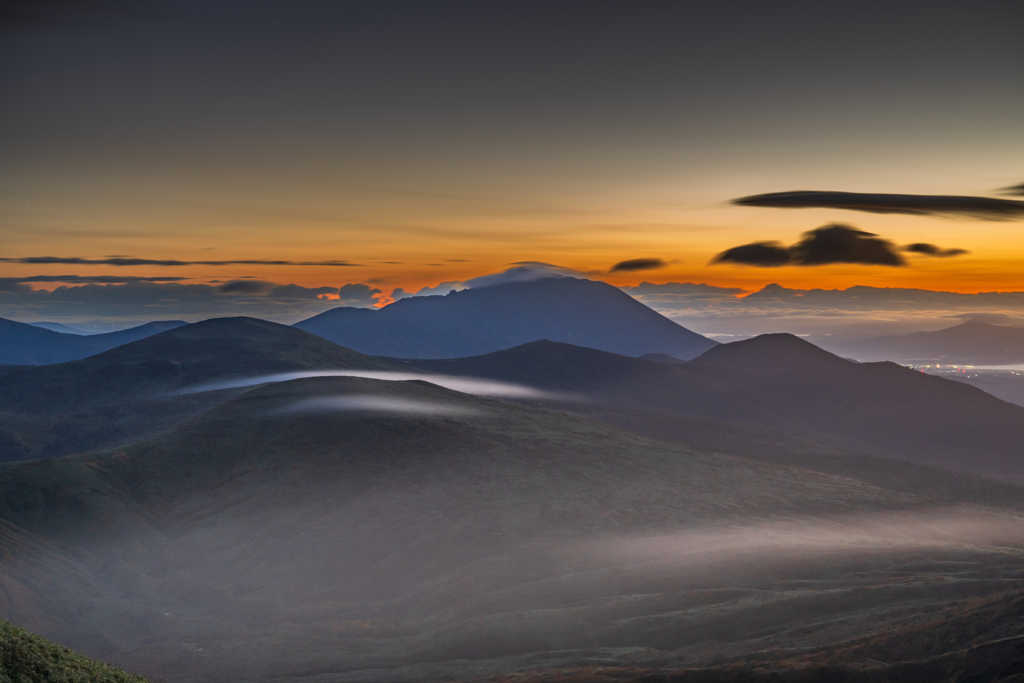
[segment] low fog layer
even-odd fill
[[[173,396],[228,389],[241,388],[299,379],[321,377],[357,377],[393,381],[425,381],[438,386],[468,394],[494,397],[548,399],[565,398],[552,393],[521,385],[502,382],[424,373],[408,372],[357,370],[324,370],[269,374],[254,377],[219,380],[183,388],[169,394]]]
[[[480,411],[462,406],[448,405],[425,401],[369,395],[349,395],[347,396],[321,397],[302,400],[268,412],[267,416],[346,412],[361,413],[381,413],[391,415],[429,416],[467,416],[478,415]]]
[[[631,565],[649,563],[681,569],[719,563],[797,560],[806,556],[840,555],[917,550],[962,550],[985,547],[1017,547],[1024,542],[1024,520],[1018,515],[956,507],[921,511],[866,513],[822,518],[809,517],[728,525],[721,525],[663,533],[613,536],[580,544],[574,551],[592,553],[614,564]]]

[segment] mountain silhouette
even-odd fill
[[[857,363],[835,356],[791,334],[773,334],[717,346],[686,364],[657,363],[544,341],[474,358],[408,361],[417,367],[450,374],[501,379],[589,397],[591,404],[582,401],[572,409],[598,415],[657,437],[683,441],[700,447],[714,447],[731,424],[742,425],[746,437],[760,429],[810,437],[819,442],[855,451],[902,458],[919,463],[1001,477],[1024,478],[1024,408],[1000,400],[976,388],[890,363]],[[692,418],[726,421],[708,433],[709,423],[693,423]],[[677,429],[671,425],[676,418],[686,418]]]
[[[863,360],[888,360],[909,362],[976,365],[1003,365],[1024,363],[1024,328],[995,325],[976,320],[969,320],[961,324],[936,331],[887,336],[861,340],[852,340],[821,338],[820,343],[830,350]]]
[[[542,339],[562,342],[633,356],[649,353],[663,353],[690,360],[716,343],[681,326],[606,283],[567,277],[556,277],[527,282],[503,284],[452,292],[447,295],[404,298],[379,310],[340,307],[295,324],[298,328],[307,330],[339,344],[370,355],[404,358],[448,358],[478,355]]]
[[[0,318],[0,365],[46,365],[66,362],[80,359],[187,324],[183,321],[156,321],[125,330],[92,335],[58,332],[41,327]]]
[[[52,457],[140,437],[167,428],[217,404],[239,391],[206,392],[175,397],[174,391],[211,381],[308,370],[354,369],[385,370],[396,367],[387,360],[371,358],[338,346],[308,332],[258,319],[240,317],[212,319],[180,327],[77,361],[54,365],[9,368],[0,378],[0,460]]]

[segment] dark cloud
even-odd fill
[[[718,263],[734,263],[766,267],[781,266],[790,264],[792,257],[790,250],[778,242],[757,242],[728,249],[714,257],[711,262],[711,266]]]
[[[633,271],[650,270],[661,268],[667,266],[666,262],[661,259],[655,258],[639,258],[637,259],[625,260],[614,265],[609,272]]]
[[[372,288],[365,284],[354,284],[350,283],[339,288],[338,295],[343,305],[357,307],[366,307],[375,305],[377,303],[377,297],[382,294],[382,290],[376,288]]]
[[[805,233],[803,239],[794,245],[786,247],[776,242],[759,242],[732,248],[721,253],[712,259],[711,264],[732,263],[762,267],[773,267],[786,265],[813,266],[841,263],[893,266],[905,266],[905,262],[891,242],[879,238],[874,234],[841,224],[831,224]]]
[[[1000,192],[1000,193],[1009,195],[1024,196],[1024,183],[1020,183],[1020,184],[1004,188]]]
[[[732,200],[735,205],[783,208],[833,208],[884,214],[903,214],[925,216],[939,215],[962,216],[991,220],[1008,220],[1024,216],[1024,202],[1020,201],[982,197],[943,195],[916,195],[807,191],[791,191],[750,196]]]
[[[232,265],[277,265],[300,266],[339,266],[352,267],[362,265],[339,260],[317,261],[254,260],[194,261],[164,260],[136,258],[130,257],[111,257],[100,259],[92,259],[76,257],[47,257],[40,257],[0,258],[0,262],[40,265],[52,264],[81,265],[136,266],[167,266],[171,267],[197,265],[219,266]]]
[[[232,280],[217,287],[217,291],[223,294],[248,295],[262,296],[267,294],[276,286],[274,283],[257,280]]]
[[[159,277],[117,276],[89,276],[67,275],[54,276],[44,275],[35,275],[37,276],[0,278],[0,281],[15,283],[50,282],[73,284],[123,284],[135,282],[175,282],[190,279],[182,277],[171,277],[167,276]]]
[[[261,282],[237,281],[226,283],[229,287],[207,284],[161,283],[138,281],[121,284],[89,284],[60,286],[51,291],[33,289],[26,284],[6,282],[0,278],[0,317],[20,318],[56,318],[85,320],[102,319],[136,320],[140,321],[172,318],[199,319],[229,315],[245,315],[289,322],[311,316],[338,305],[337,299],[323,297],[338,295],[337,287],[306,288],[298,285]]]
[[[945,249],[941,248],[936,245],[927,243],[913,243],[900,248],[902,251],[936,257],[951,257],[971,253],[967,250],[958,248],[949,248]]]

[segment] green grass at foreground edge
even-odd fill
[[[0,683],[146,683],[145,679],[125,672],[110,665],[93,660],[18,627],[0,618]]]

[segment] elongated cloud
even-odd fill
[[[214,381],[183,388],[168,394],[170,396],[191,394],[219,390],[248,387],[271,383],[318,377],[357,377],[393,381],[405,381],[418,380],[463,393],[494,397],[548,399],[561,397],[551,393],[527,386],[497,381],[423,373],[387,371],[354,370],[341,369],[337,370],[307,371],[271,374],[244,378],[234,378]]]
[[[1008,220],[1024,217],[1024,201],[971,196],[856,193],[828,191],[790,191],[749,196],[733,200],[734,205],[782,208],[831,208],[883,214],[902,214],[924,216],[960,216],[991,220]]]
[[[128,276],[90,276],[68,275],[53,276],[47,275],[37,275],[24,277],[8,277],[0,278],[0,282],[13,283],[51,282],[73,284],[125,284],[139,282],[175,282],[185,280],[190,278],[166,276],[152,277]]]
[[[897,267],[907,265],[891,242],[879,238],[874,234],[845,225],[832,224],[804,233],[804,239],[787,248],[776,242],[758,242],[729,249],[715,256],[710,264],[731,263],[763,267],[774,267],[786,265],[807,266],[816,266],[840,263],[892,266]]]
[[[1024,196],[1024,183],[1020,183],[1020,184],[1004,188],[1000,192],[1000,193],[1009,195]]]
[[[936,245],[928,243],[915,243],[903,246],[901,251],[942,258],[968,254],[968,250],[957,248],[941,248]]]
[[[257,260],[186,261],[150,259],[130,257],[111,257],[99,259],[92,259],[77,257],[61,257],[41,256],[39,257],[10,257],[0,258],[0,262],[40,265],[55,264],[78,265],[104,265],[121,267],[140,266],[162,266],[173,267],[199,265],[216,266],[241,265],[330,266],[353,267],[362,265],[340,260],[314,261]]]
[[[347,395],[305,399],[268,412],[267,415],[300,415],[324,413],[363,413],[417,417],[448,417],[477,415],[480,411],[468,407],[403,398],[371,395]]]
[[[614,265],[609,272],[623,272],[651,270],[661,268],[667,265],[664,260],[657,258],[639,258],[637,259],[625,260]]]

